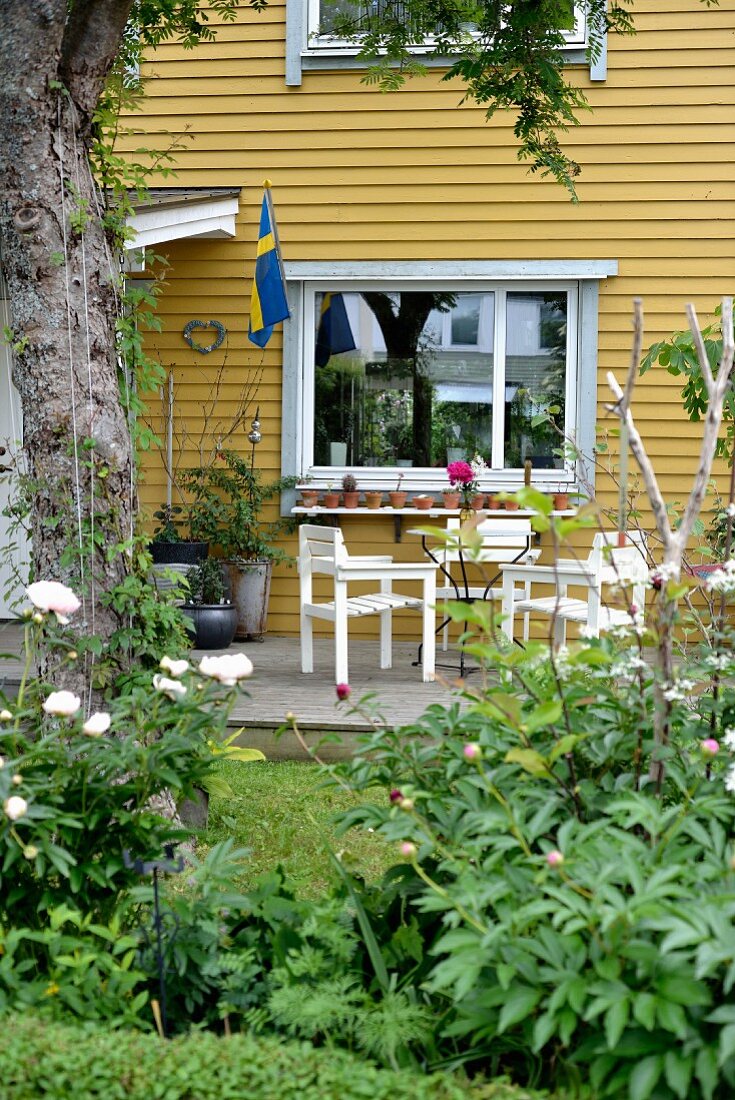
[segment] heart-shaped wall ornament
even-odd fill
[[[192,349],[202,354],[208,354],[220,347],[224,340],[226,333],[226,328],[221,322],[214,320],[205,321],[195,320],[191,320],[185,326],[183,330],[183,335],[185,340]],[[215,340],[207,345],[203,345],[196,342],[192,334],[196,329],[210,330],[214,330],[216,334]]]

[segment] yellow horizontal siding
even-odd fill
[[[226,349],[201,357],[184,344],[180,331],[190,318],[218,319],[228,328],[223,410],[233,409],[239,380],[264,370],[258,394],[264,437],[256,455],[267,479],[280,472],[281,335],[279,327],[264,354],[247,340],[247,318],[263,177],[271,177],[286,260],[618,259],[619,276],[601,283],[599,335],[599,425],[604,435],[618,424],[606,410],[608,369],[624,379],[629,358],[632,297],[643,296],[646,315],[646,345],[686,326],[684,304],[691,299],[706,322],[723,294],[733,290],[735,219],[735,2],[709,9],[697,0],[634,0],[636,37],[610,36],[607,81],[592,85],[583,66],[567,70],[593,106],[561,141],[582,166],[579,206],[572,206],[558,184],[530,175],[517,158],[512,115],[498,115],[488,123],[481,108],[459,105],[461,83],[443,84],[438,70],[390,95],[365,86],[358,71],[305,72],[300,88],[286,88],[284,80],[285,6],[274,2],[260,15],[241,8],[233,25],[213,18],[219,37],[187,53],[174,43],[164,43],[144,72],[151,76],[142,112],[127,120],[139,133],[121,138],[120,149],[167,148],[172,134],[181,139],[175,185],[243,187],[235,241],[186,241],[157,249],[170,257],[162,306],[164,332],[150,335],[149,343],[166,366],[174,365],[178,386],[177,409],[194,437],[202,430],[202,403]],[[639,379],[633,409],[669,500],[683,500],[696,465],[701,426],[690,424],[680,408],[679,381],[658,368]],[[390,518],[346,520],[347,545],[408,559],[419,552],[414,538],[395,546]],[[298,579],[294,570],[283,566],[274,575],[269,629],[279,632],[297,632]],[[151,510],[163,499],[166,478],[152,454],[140,496]],[[602,473],[597,484],[602,503],[614,504],[617,490]],[[409,618],[398,617],[398,633],[416,633]],[[250,447],[242,434],[234,442],[244,454]],[[356,625],[356,633],[373,631],[370,621]],[[725,485],[726,467],[718,463],[717,475]]]

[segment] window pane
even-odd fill
[[[364,291],[316,295],[314,464],[319,465],[393,466],[406,465],[443,467],[450,460],[480,455],[490,464],[493,384],[494,295],[443,291],[409,292]]]
[[[552,407],[555,422],[563,429],[564,423],[567,362],[567,292],[509,292],[507,296],[506,337],[505,436],[505,464],[509,467],[520,467],[529,457],[536,468],[559,468],[563,466],[562,457],[554,453],[562,447],[562,438],[550,423],[533,424],[534,418],[545,409]]]

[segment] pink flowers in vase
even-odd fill
[[[450,485],[461,493],[462,507],[470,507],[472,500],[478,491],[479,484],[476,470],[468,462],[459,460],[449,463],[447,467],[447,473]]]

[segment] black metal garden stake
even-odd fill
[[[163,918],[160,907],[159,888],[159,872],[174,873],[181,873],[185,866],[183,857],[175,859],[173,845],[164,845],[165,859],[147,861],[132,859],[128,850],[122,851],[125,866],[142,876],[152,874],[153,881],[154,909],[153,927],[155,932],[155,949],[157,970],[158,974],[161,1018],[161,1030],[164,1038],[168,1038],[165,973],[165,963],[163,945]]]

